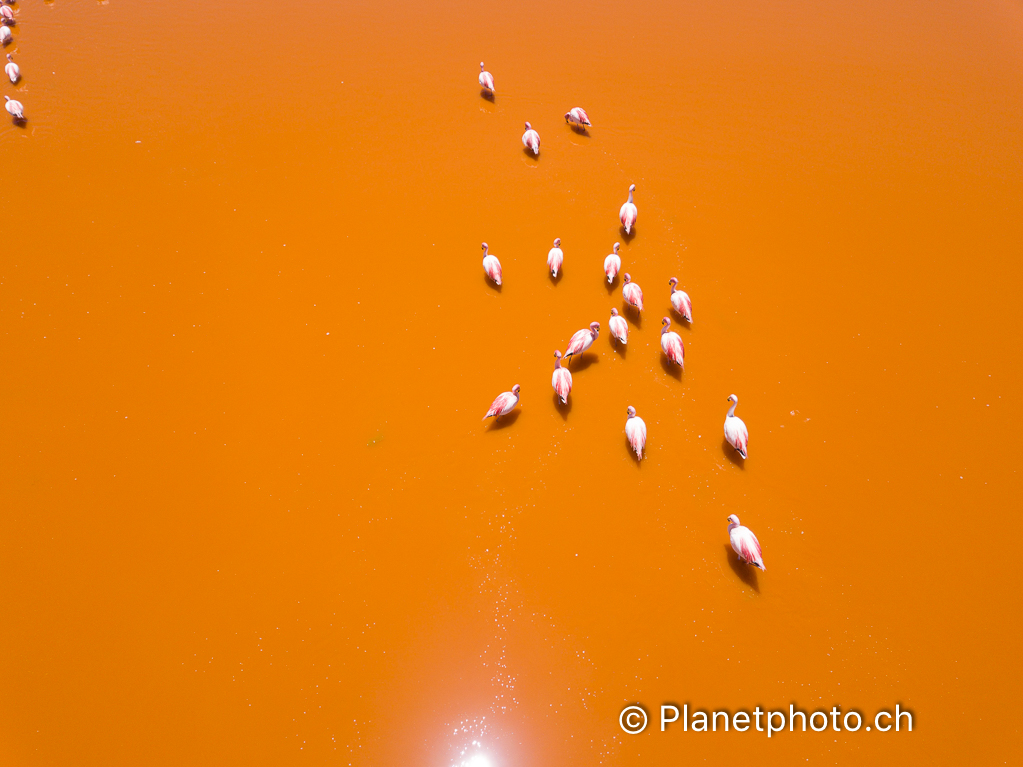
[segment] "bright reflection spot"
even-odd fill
[[[477,753],[467,760],[463,761],[457,765],[452,765],[452,767],[491,767],[491,762],[485,755]]]

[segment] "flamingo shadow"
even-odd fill
[[[614,349],[618,354],[618,355],[624,359],[627,355],[627,344],[622,344],[615,340],[610,343]]]
[[[745,469],[744,459],[741,456],[727,440],[723,438],[722,441],[722,450],[725,458],[738,467],[743,470]]]
[[[491,425],[485,430],[488,432],[498,431],[509,427],[515,423],[518,420],[521,410],[515,409],[509,414],[502,416],[495,416]]]
[[[523,152],[529,159],[534,161],[534,163],[538,163],[538,155],[534,155],[534,153],[528,147],[524,147]]]
[[[623,308],[621,314],[624,314],[632,320],[637,329],[642,328],[642,313],[637,308],[626,302],[623,302]]]
[[[680,367],[672,362],[662,353],[660,357],[661,367],[667,374],[679,381],[682,380],[683,371]]]
[[[562,403],[560,398],[556,392],[553,395],[554,406],[564,420],[567,421],[569,413],[571,412],[572,406],[572,401],[570,398],[567,403]]]
[[[749,586],[758,594],[760,593],[758,581],[757,568],[746,564],[739,560],[737,556],[729,544],[725,544],[724,548],[726,559],[731,569],[742,582]]]
[[[585,126],[574,124],[566,121],[571,130],[575,133],[583,136],[590,137],[590,135],[587,130]]]
[[[627,245],[635,238],[637,233],[635,228],[629,233],[626,232],[624,226],[620,226],[620,235]]]
[[[485,285],[489,287],[498,293],[502,293],[503,286],[496,283],[484,274],[483,278]]]
[[[485,89],[481,89],[480,94],[483,99],[491,103],[495,103],[495,95],[491,92]]]
[[[598,364],[599,360],[599,356],[595,354],[582,353],[577,357],[573,356],[570,369],[573,374],[583,371],[590,367],[591,365]]]
[[[617,276],[610,282],[607,281],[605,275],[604,284],[606,289],[609,296],[613,294],[613,293],[617,287],[618,280]]]
[[[552,284],[557,285],[562,279],[564,274],[563,269],[560,269],[557,276],[551,275],[550,277]]]

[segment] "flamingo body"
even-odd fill
[[[662,319],[662,327],[661,344],[662,350],[670,362],[674,363],[684,370],[684,346],[681,337],[676,333],[670,330],[670,319],[666,317]]]
[[[483,243],[482,248],[484,252],[483,267],[486,274],[496,285],[500,286],[502,283],[502,270],[501,265],[497,257],[488,253],[488,247],[487,243]]]
[[[678,279],[673,277],[669,282],[671,286],[671,291],[670,298],[673,309],[684,319],[688,322],[692,324],[692,306],[691,301],[687,293],[676,289]]]
[[[634,407],[629,406],[627,410],[627,420],[625,428],[627,438],[631,447],[635,452],[638,459],[642,459],[647,435],[647,431],[645,423],[642,418],[638,417]]]
[[[585,110],[580,107],[574,107],[565,116],[566,122],[573,124],[579,127],[586,127],[592,125]]]
[[[609,326],[612,337],[624,345],[626,345],[628,340],[628,325],[625,319],[619,315],[617,309],[611,308],[611,317],[609,321]]]
[[[739,518],[733,514],[728,517],[728,529],[731,546],[741,561],[759,568],[763,571],[767,571],[762,556],[761,546],[753,532],[748,528],[740,524]]]
[[[19,101],[11,99],[9,96],[5,96],[6,101],[5,106],[6,110],[17,120],[24,120],[23,105]]]
[[[3,24],[0,28],[0,43],[5,45],[11,42],[13,38],[12,33],[9,27]]]
[[[492,94],[495,93],[494,84],[494,79],[491,73],[490,73],[484,69],[484,63],[480,61],[480,72],[478,80],[481,87]]]
[[[563,404],[567,402],[568,397],[572,387],[572,377],[570,371],[561,366],[561,359],[562,355],[560,351],[555,351],[555,367],[552,378],[552,386]]]
[[[563,252],[560,247],[561,241],[559,237],[554,240],[554,246],[549,251],[547,259],[547,265],[552,273],[552,277],[556,278],[563,262]]]
[[[630,185],[628,200],[622,206],[620,210],[620,221],[625,230],[626,234],[630,234],[638,216],[638,210],[633,201],[633,194],[635,190],[635,185]]]
[[[747,459],[748,439],[748,432],[746,426],[742,420],[734,414],[735,409],[738,402],[737,396],[733,394],[727,399],[732,403],[726,416],[724,427],[724,436],[727,442],[740,454],[743,459]]]
[[[623,279],[624,283],[623,288],[623,297],[627,303],[640,311],[643,311],[643,296],[641,287],[631,281],[631,274],[625,273]]]
[[[8,62],[5,66],[4,70],[12,83],[17,83],[20,78],[20,67],[13,61],[12,56],[8,53],[7,58]]]
[[[507,414],[512,411],[519,401],[520,397],[520,385],[515,384],[510,392],[503,392],[496,397],[486,414],[482,420],[492,417],[499,417]]]
[[[620,246],[618,242],[613,245],[613,252],[606,257],[604,261],[604,272],[607,278],[608,283],[611,284],[621,268],[621,257],[618,255]]]
[[[585,352],[594,342],[598,336],[600,328],[599,323],[595,322],[591,322],[589,328],[582,329],[573,334],[570,340],[564,355],[567,358]]]
[[[522,141],[525,147],[532,152],[534,156],[538,156],[540,149],[540,139],[538,133],[532,129],[530,122],[525,122],[525,131],[522,137]]]

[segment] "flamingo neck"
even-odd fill
[[[630,204],[633,204],[633,193],[630,189],[627,202]]]
[[[559,357],[555,357],[555,368],[556,370],[561,369],[562,365],[561,364],[561,358]]]
[[[737,405],[737,402],[732,402],[727,414],[727,417],[734,417],[734,411]]]

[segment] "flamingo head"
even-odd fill
[[[554,243],[554,247],[560,247],[561,242],[560,238],[555,238]]]
[[[556,350],[553,355],[557,358],[556,359],[560,360],[562,356],[562,354],[560,351]]]
[[[481,248],[482,246],[482,250],[486,253],[488,249],[488,244],[485,242],[483,242]]]
[[[525,128],[528,132],[528,130],[532,130],[531,125],[528,121],[526,122],[525,123]]]
[[[513,394],[518,395],[520,391],[520,387],[521,388],[519,384],[515,384],[512,388],[512,390],[511,390]]]
[[[567,123],[570,120],[571,114],[570,112],[565,114],[565,119]]]
[[[738,403],[738,399],[736,395],[732,394],[728,397],[727,401],[732,402],[736,404]]]
[[[623,279],[623,283],[627,284],[631,282],[631,276],[629,273],[625,273]]]
[[[727,519],[730,525],[736,525],[736,526],[740,525],[739,519],[736,514],[731,514]]]
[[[617,255],[619,251],[620,247],[620,243],[616,242],[613,247],[613,252]]]
[[[628,406],[627,410],[627,414],[628,418],[632,418],[636,416],[636,411],[634,407],[632,406]]]
[[[617,309],[612,307],[611,310],[611,316],[613,317],[618,316],[618,312]]]
[[[480,62],[480,68],[481,72],[484,71],[484,62]]]
[[[634,183],[629,187],[629,192],[634,192],[636,188]]]
[[[12,56],[11,54],[7,54],[7,60],[9,61],[13,61]]]
[[[600,332],[600,326],[598,322],[595,321],[590,323],[589,327],[592,333],[595,337]]]
[[[663,326],[662,330],[662,334],[668,332],[670,327],[671,322],[669,317],[662,317],[662,324]]]
[[[672,287],[674,293],[674,289],[678,282],[678,278],[673,277],[669,279],[669,283]]]

